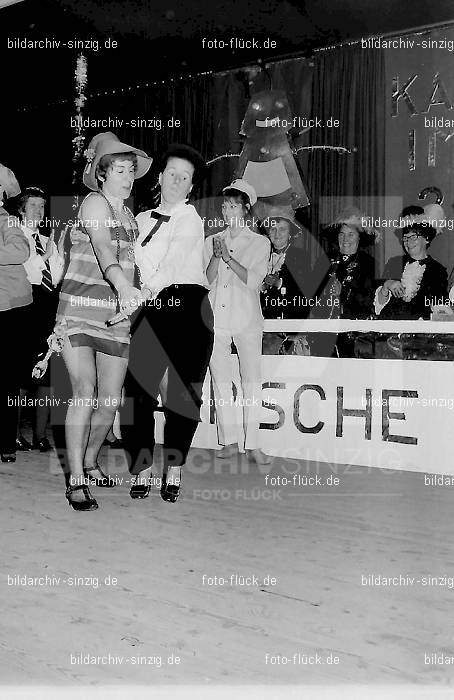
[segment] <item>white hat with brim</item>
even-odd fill
[[[103,156],[118,153],[134,153],[137,157],[137,169],[135,173],[135,180],[143,177],[148,171],[152,163],[152,158],[147,155],[144,151],[123,143],[111,132],[105,132],[97,135],[93,138],[84,154],[87,159],[87,164],[84,170],[83,177],[83,183],[91,190],[96,191],[100,188],[96,178],[96,171],[99,161]]]
[[[0,163],[0,185],[5,188],[6,197],[9,198],[19,195],[21,191],[20,187],[16,178],[13,172],[8,168]]]
[[[222,192],[224,193],[228,190],[233,189],[242,192],[247,195],[252,207],[257,201],[257,195],[255,190],[253,186],[249,184],[246,180],[240,179],[236,179],[228,186],[223,188]]]

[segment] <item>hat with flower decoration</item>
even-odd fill
[[[87,161],[83,175],[83,182],[91,190],[97,191],[99,187],[96,177],[96,172],[97,166],[101,158],[106,155],[120,153],[134,153],[137,157],[137,169],[135,173],[135,179],[143,177],[148,171],[152,163],[152,159],[143,151],[121,142],[116,135],[111,132],[106,132],[98,134],[92,138],[88,148],[84,153]]]

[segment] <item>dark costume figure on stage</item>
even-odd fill
[[[121,429],[130,472],[138,477],[130,491],[131,498],[143,498],[149,495],[155,438],[154,412],[158,406],[157,397],[164,374],[168,369],[167,390],[163,408],[165,417],[164,438],[164,468],[161,495],[165,501],[175,502],[179,494],[181,474],[200,416],[202,389],[213,346],[213,318],[203,266],[204,231],[202,221],[195,208],[186,201],[194,184],[204,171],[205,165],[200,153],[187,146],[177,145],[169,148],[163,160],[159,177],[161,188],[161,201],[158,209],[145,211],[138,215],[139,237],[135,247],[135,257],[140,275],[143,293],[149,296],[148,302],[139,312],[132,324],[131,353],[125,384],[125,400],[121,410]]]
[[[337,236],[337,251],[332,259],[328,270],[322,279],[311,313],[311,318],[342,319],[365,319],[373,315],[373,300],[375,288],[375,260],[363,249],[374,240],[374,232],[365,229],[362,223],[364,218],[358,210],[351,208],[337,218],[333,231]],[[337,335],[337,339],[333,334],[326,334],[312,341],[313,354],[344,357],[354,357],[355,336],[351,333]]]
[[[382,319],[430,319],[431,307],[447,297],[447,272],[445,267],[431,257],[426,251],[436,234],[435,229],[421,216],[414,217],[412,223],[402,229],[402,244],[405,251],[404,255],[391,258],[386,265],[383,276],[384,282],[377,290],[375,296],[375,312]]]

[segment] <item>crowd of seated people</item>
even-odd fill
[[[358,209],[351,207],[343,211],[327,229],[329,249],[328,255],[321,255],[311,266],[299,241],[302,235],[311,235],[306,231],[302,232],[296,221],[275,210],[272,225],[264,226],[272,244],[269,272],[262,288],[262,307],[265,318],[352,319],[409,320],[430,319],[436,301],[448,298],[448,274],[446,268],[429,254],[428,250],[437,233],[436,226],[421,207],[411,206],[403,210],[400,217],[401,226],[393,231],[403,249],[401,255],[391,257],[380,275],[373,247],[378,239],[377,232],[364,226],[368,219]],[[263,348],[264,354],[308,354],[327,357],[391,357],[402,356],[402,339],[395,334],[363,333],[356,332],[340,333],[322,333],[265,334]]]

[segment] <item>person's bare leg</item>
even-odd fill
[[[122,388],[128,363],[127,359],[109,355],[97,352],[96,357],[97,379],[97,390],[96,409],[92,415],[87,447],[83,466],[90,468],[96,466],[99,451],[114,420],[115,414],[120,405]],[[101,474],[94,471],[91,475],[100,478]]]
[[[84,477],[83,470],[84,460],[90,428],[90,420],[93,409],[93,403],[96,387],[96,376],[95,353],[90,347],[72,347],[68,338],[62,353],[63,358],[68,371],[72,387],[73,396],[68,408],[65,424],[67,458],[70,471],[70,485],[82,484]],[[74,491],[71,497],[74,501],[86,499],[82,490]]]

